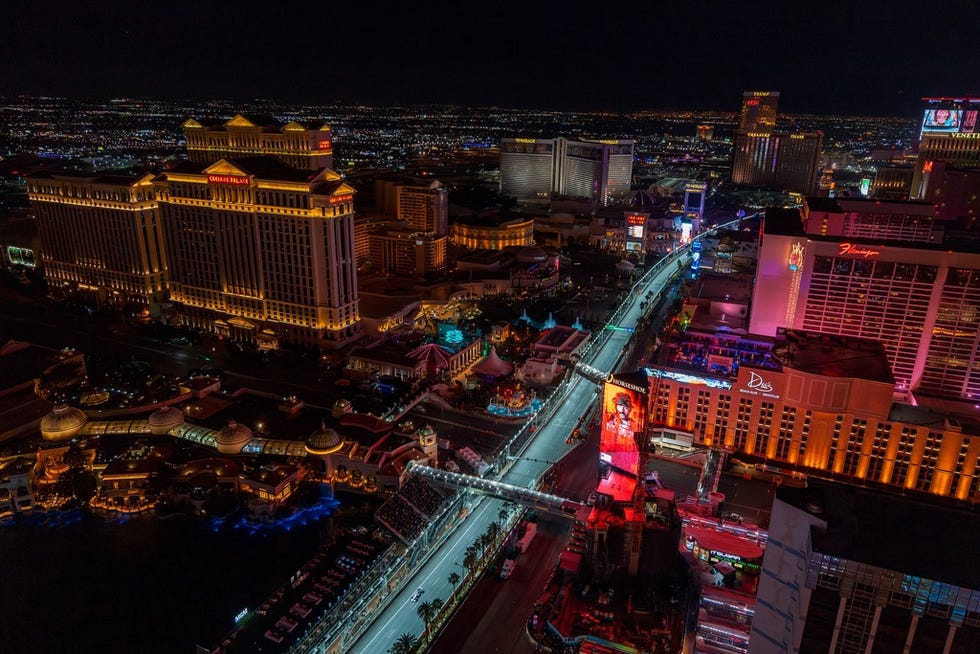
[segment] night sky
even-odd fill
[[[921,96],[980,94],[980,48],[977,44],[980,17],[974,0],[779,2],[664,0],[572,2],[443,2],[377,2],[353,0],[299,3],[210,0],[188,3],[162,0],[98,1],[7,0],[0,7],[0,95],[40,94],[99,99],[114,97],[273,99],[298,102],[435,103],[570,110],[712,109],[737,111],[743,90],[780,90],[782,112],[915,116]]]

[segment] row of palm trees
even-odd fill
[[[485,533],[480,536],[465,550],[462,566],[466,571],[466,578],[468,581],[475,571],[481,570],[487,565],[487,559],[496,552],[499,541],[504,535],[503,525],[509,514],[508,508],[501,508],[498,514],[498,520],[489,524]],[[432,621],[446,605],[440,597],[430,601],[419,604],[416,610],[424,625],[424,631],[421,639],[410,633],[402,633],[389,649],[389,654],[414,654],[420,646],[429,642],[430,636],[430,628]],[[448,581],[453,590],[451,598],[448,606],[455,606],[456,596],[462,577],[454,571],[448,575]]]

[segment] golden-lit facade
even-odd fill
[[[420,276],[444,268],[446,263],[448,237],[420,234],[411,229],[387,229],[369,235],[370,251],[369,259],[373,266],[385,271],[401,275]]]
[[[191,162],[204,164],[213,163],[223,158],[262,156],[273,156],[292,168],[317,171],[323,168],[332,168],[332,137],[331,128],[325,124],[315,128],[292,121],[283,125],[261,124],[239,114],[225,122],[212,125],[192,118],[185,121],[182,126],[185,132],[187,152]]]
[[[528,246],[534,244],[534,218],[520,218],[501,222],[489,222],[485,224],[457,222],[451,226],[451,239],[455,244],[465,248],[501,250],[507,247],[516,246]]]
[[[188,164],[162,174],[155,180],[166,234],[171,273],[171,301],[174,305],[174,317],[179,323],[272,348],[281,342],[330,348],[343,345],[360,335],[353,230],[353,189],[345,184],[339,175],[327,168],[318,172],[293,170],[269,156],[220,161],[211,165]]]
[[[36,217],[41,249],[41,261],[49,288],[73,294],[79,292],[104,306],[142,305],[142,311],[155,311],[167,295],[168,274],[161,220],[151,174],[142,177],[69,173],[38,172],[27,177],[27,190]]]
[[[921,407],[892,402],[894,383],[879,375],[862,374],[861,370],[888,368],[879,344],[877,354],[866,345],[874,342],[826,336],[785,350],[783,365],[764,367],[741,366],[730,376],[698,374],[676,367],[648,368],[650,425],[690,432],[696,444],[723,448],[733,453],[759,457],[776,466],[790,466],[804,473],[823,474],[851,482],[864,480],[961,499],[977,498],[980,493],[980,435],[967,433],[958,421]],[[730,355],[741,347],[728,338],[715,338],[702,353],[713,365],[730,365]],[[793,366],[787,359],[802,359],[806,348],[825,361],[821,366]],[[758,350],[752,350],[752,356],[767,357]],[[851,361],[841,370],[840,361]]]

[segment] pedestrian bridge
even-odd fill
[[[598,384],[602,383],[608,379],[609,373],[603,371],[581,362],[576,362],[574,370],[584,377]]]
[[[503,482],[460,473],[456,473],[437,469],[411,461],[406,469],[409,474],[417,474],[434,483],[450,488],[463,489],[517,503],[539,510],[547,511],[567,516],[576,514],[579,509],[588,506],[583,503],[529,488],[522,487]]]

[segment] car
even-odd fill
[[[424,588],[420,585],[414,592],[410,598],[412,602],[417,602],[421,596],[424,592]]]

